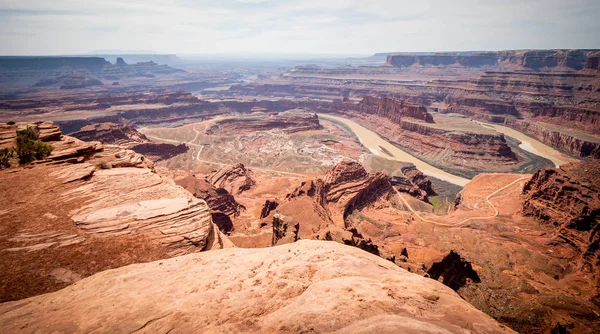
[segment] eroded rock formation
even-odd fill
[[[359,111],[369,114],[375,114],[381,116],[390,120],[400,125],[402,120],[405,117],[417,119],[430,123],[434,122],[433,117],[427,111],[425,107],[419,104],[407,101],[384,97],[380,98],[370,96],[366,96],[358,105]]]
[[[179,178],[175,178],[175,182],[193,194],[197,198],[205,200],[211,210],[213,221],[223,233],[231,233],[234,229],[231,218],[239,216],[241,210],[245,209],[242,205],[237,202],[234,197],[225,188],[217,188],[204,179],[199,178],[192,174]]]
[[[401,168],[402,175],[391,175],[391,183],[398,191],[405,192],[416,198],[426,202],[428,201],[428,196],[435,194],[435,192],[432,187],[431,181],[420,171],[413,165]]]
[[[305,110],[291,110],[283,112],[271,112],[263,114],[253,115],[251,113],[250,117],[238,118],[228,118],[217,120],[208,128],[205,131],[206,134],[217,135],[229,135],[233,134],[238,135],[252,133],[259,131],[269,131],[280,130],[286,133],[293,133],[305,131],[323,129],[316,114]]]
[[[295,222],[283,215],[279,214],[275,214],[272,221],[273,235],[271,244],[274,245],[296,242],[298,240],[299,224],[298,222]]]
[[[71,133],[70,136],[86,141],[99,141],[105,144],[115,144],[132,150],[145,156],[153,161],[165,160],[188,151],[190,149],[184,144],[180,144],[176,145],[172,144],[151,142],[146,136],[133,128],[121,123],[104,122],[102,123],[96,123],[84,126],[78,131]]]
[[[85,126],[78,131],[70,134],[69,135],[84,141],[99,141],[105,144],[113,144],[130,147],[139,144],[149,142],[149,139],[143,134],[124,124],[118,124],[110,122],[106,122],[102,123],[96,123]]]
[[[375,200],[381,196],[386,196],[392,192],[392,189],[389,177],[383,173],[369,174],[360,164],[350,161],[342,161],[328,171],[322,179],[309,180],[303,183],[291,193],[287,195],[287,200],[293,200],[297,198],[307,196],[313,199],[313,206],[315,210],[324,221],[329,222],[338,228],[343,229],[345,228],[344,220],[349,211],[367,204]]]
[[[266,200],[261,211],[260,218],[264,218],[268,217],[270,213],[278,207],[279,203],[275,200]]]
[[[255,183],[252,171],[245,168],[243,164],[239,163],[231,166],[225,167],[213,173],[207,177],[207,181],[217,188],[223,188],[233,195],[239,194],[251,188]]]
[[[138,262],[142,262],[205,250],[226,247],[231,245],[212,222],[209,208],[205,202],[196,198],[169,179],[158,175],[151,169],[153,164],[141,155],[116,145],[102,145],[98,142],[85,142],[69,136],[61,136],[59,128],[48,122],[26,124],[18,123],[14,126],[0,126],[3,145],[11,145],[17,128],[26,125],[39,127],[42,139],[55,148],[49,157],[23,167],[14,167],[0,171],[0,200],[3,204],[0,214],[0,218],[4,223],[0,230],[1,267],[12,269],[0,272],[0,299],[4,301],[21,298],[55,290],[73,282],[49,273],[56,271],[68,272],[70,277],[85,277],[102,270]]]
[[[564,165],[559,168],[548,168],[538,171],[525,186],[523,190],[525,197],[523,204],[523,213],[547,224],[555,226],[556,230],[556,238],[571,245],[580,252],[581,256],[579,267],[585,271],[596,275],[599,280],[598,267],[600,261],[600,161],[596,160]]]
[[[58,292],[0,305],[0,330],[4,332],[30,331],[83,332],[96,330],[107,332],[121,331],[132,332],[140,330],[155,332],[179,331],[184,332],[328,332],[336,331],[350,333],[363,332],[394,333],[404,332],[453,333],[472,331],[479,333],[512,333],[512,331],[476,309],[458,296],[455,292],[438,282],[412,274],[387,261],[355,248],[330,242],[302,240],[288,245],[259,249],[230,249],[191,255],[148,263],[129,266],[97,274]]]

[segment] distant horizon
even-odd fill
[[[441,53],[492,52],[515,51],[569,50],[592,51],[600,51],[600,48],[522,48],[520,49],[504,49],[494,50],[490,49],[474,50],[449,50],[427,51],[397,51],[377,52],[357,54],[335,53],[296,53],[274,52],[253,52],[201,53],[186,53],[164,52],[151,52],[153,51],[143,52],[121,50],[121,52],[109,52],[93,51],[84,53],[48,54],[0,54],[0,57],[85,57],[108,56],[147,56],[151,55],[158,56],[172,56],[183,57],[187,56],[202,57],[221,56],[236,57],[242,57],[246,56],[253,57],[261,56],[280,57],[325,57],[329,58],[352,57],[371,57],[376,55],[391,54],[406,54],[429,53]]]

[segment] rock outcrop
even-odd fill
[[[228,233],[232,232],[234,228],[231,219],[240,215],[240,211],[246,208],[237,202],[234,197],[225,188],[217,188],[204,179],[199,178],[191,174],[181,178],[176,178],[175,182],[193,194],[197,198],[204,200],[208,205],[211,210],[213,221],[223,233]]]
[[[97,142],[85,142],[69,136],[62,136],[56,140],[61,131],[50,122],[28,124],[40,128],[43,139],[54,148],[50,157],[25,166],[0,170],[0,218],[4,223],[0,230],[0,266],[12,269],[0,272],[0,301],[13,300],[55,290],[71,283],[49,274],[56,270],[70,272],[72,277],[85,277],[102,270],[138,262],[142,262],[205,250],[232,246],[212,222],[210,209],[204,201],[196,198],[169,179],[153,173],[152,163],[139,154],[116,145],[102,145]],[[27,125],[18,123],[14,126],[1,128],[4,145],[14,140],[8,135],[11,131],[14,139],[16,128]]]
[[[207,181],[217,188],[223,188],[233,195],[239,194],[251,188],[255,184],[252,171],[245,168],[243,164],[239,163],[234,165],[223,168],[207,176]]]
[[[29,126],[37,128],[39,131],[39,139],[45,142],[50,141],[57,141],[61,139],[62,134],[60,130],[54,123],[50,122],[41,122],[27,123],[16,123],[11,125],[7,124],[0,124],[0,148],[7,148],[12,147],[16,145],[15,139],[17,130],[23,130]]]
[[[99,141],[105,144],[114,144],[134,151],[145,156],[153,161],[165,160],[188,151],[190,149],[184,144],[180,144],[176,145],[172,144],[151,142],[146,136],[133,128],[121,123],[104,122],[90,124],[83,127],[78,131],[71,133],[70,136],[86,141]]]
[[[342,161],[328,171],[322,179],[309,180],[304,182],[291,193],[287,195],[287,199],[291,201],[301,197],[307,196],[313,199],[313,205],[314,209],[324,221],[328,222],[340,229],[346,228],[344,220],[349,211],[367,204],[374,201],[379,197],[388,195],[393,192],[389,177],[383,173],[370,174],[358,163],[350,161]]]
[[[402,119],[405,117],[412,118],[430,123],[434,122],[432,115],[428,113],[425,107],[416,103],[411,102],[404,100],[399,100],[385,97],[381,98],[366,96],[358,105],[359,111],[369,114],[374,114],[388,119],[397,124],[401,124]]]
[[[68,134],[71,136],[84,141],[99,141],[105,144],[114,144],[129,147],[139,144],[150,142],[149,140],[145,135],[130,127],[124,124],[120,124],[109,122],[105,122],[103,123],[96,123],[85,126],[78,131]]]
[[[260,131],[273,131],[280,130],[288,134],[306,131],[323,129],[316,114],[305,110],[289,110],[284,112],[269,112],[251,113],[248,117],[240,118],[227,118],[215,120],[204,132],[211,135],[237,135],[253,133]]]
[[[220,333],[231,332],[344,332],[348,333],[367,332],[390,333],[412,332],[431,333],[463,333],[469,331],[480,333],[512,333],[512,331],[476,309],[458,296],[455,292],[440,283],[408,272],[387,261],[355,248],[331,242],[303,240],[292,244],[260,249],[229,249],[128,266],[96,274],[58,292],[0,305],[0,330],[7,333],[20,331],[85,332],[95,331],[206,332]]]
[[[392,175],[390,182],[398,191],[407,193],[416,198],[423,201],[428,202],[428,196],[435,194],[435,192],[432,187],[431,181],[420,171],[413,165],[401,168],[401,175]]]
[[[298,239],[299,223],[293,221],[287,217],[280,214],[275,214],[273,217],[272,226],[273,230],[272,243],[273,246],[276,245],[296,242]]]
[[[266,200],[261,210],[260,219],[268,217],[270,213],[278,207],[279,203],[275,200]]]
[[[523,214],[532,216],[542,222],[555,226],[556,230],[556,239],[563,241],[574,247],[581,255],[580,268],[586,272],[595,274],[600,283],[600,277],[598,270],[600,259],[600,161],[594,160],[577,163],[572,163],[564,165],[559,168],[548,168],[537,171],[523,189],[525,199],[523,203]]]

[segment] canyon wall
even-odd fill
[[[575,137],[566,133],[552,130],[533,122],[523,120],[511,119],[506,119],[505,124],[510,127],[532,136],[544,143],[558,148],[576,156],[600,158],[600,140],[586,140]]]
[[[389,119],[395,123],[400,124],[403,117],[409,117],[424,121],[429,123],[433,123],[433,117],[429,114],[424,106],[404,100],[400,100],[386,97],[380,98],[371,96],[367,96],[357,105],[361,112],[378,115]]]
[[[543,223],[555,226],[556,230],[556,238],[570,244],[580,252],[581,258],[578,264],[582,270],[598,275],[598,266],[600,262],[600,230],[600,160],[591,160],[578,163],[565,164],[559,168],[547,168],[537,171],[524,187],[523,192],[525,199],[523,203],[523,213],[528,216],[533,216]],[[600,277],[596,276],[599,281]]]
[[[427,161],[435,166],[449,167],[453,172],[466,177],[472,177],[492,164],[497,171],[508,171],[519,164],[519,159],[510,148],[502,134],[480,128],[473,127],[471,122],[464,118],[452,115],[438,115],[435,119],[440,119],[439,124],[434,123],[434,118],[422,105],[393,99],[365,97],[360,103],[347,102],[341,103],[332,103],[327,107],[331,110],[325,109],[325,104],[321,104],[321,111],[341,113],[399,146],[411,154]]]
[[[592,57],[588,57],[586,60],[586,62],[584,68],[590,70],[600,70],[600,56],[596,56]]]
[[[580,70],[587,66],[593,66],[593,60],[589,64],[587,59],[597,55],[597,51],[577,50],[514,50],[510,51],[486,52],[478,52],[468,55],[453,53],[442,53],[427,55],[404,54],[392,55],[388,56],[387,60],[387,64],[398,67],[408,67],[416,65],[423,66],[451,66],[474,67],[494,67],[511,69],[548,70],[558,69],[561,70]]]

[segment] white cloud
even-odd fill
[[[154,0],[107,0],[103,1],[75,0],[48,0],[44,2],[27,0],[3,0],[0,4],[0,54],[57,54],[80,53],[103,49],[152,50],[159,52],[182,53],[282,52],[293,53],[367,53],[397,51],[473,50],[526,48],[600,48],[600,22],[600,2],[593,0],[560,1],[556,0],[417,1],[381,0],[377,1],[339,0],[202,0],[198,1],[186,0],[158,1]]]

